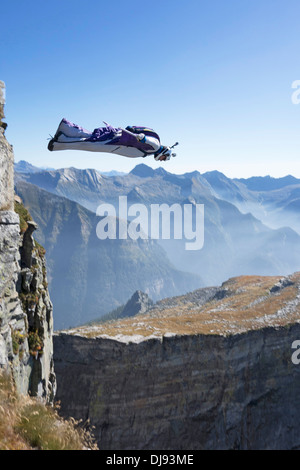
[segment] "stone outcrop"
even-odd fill
[[[14,169],[14,157],[13,152],[4,135],[5,126],[1,125],[0,130],[0,368],[11,372],[18,391],[25,394],[29,392],[33,396],[38,396],[48,402],[52,402],[56,392],[56,382],[53,364],[53,333],[52,304],[48,293],[45,259],[43,249],[33,239],[32,234],[36,227],[29,215],[24,219],[25,210],[20,200],[14,201],[14,189],[13,185]],[[0,93],[0,118],[4,117],[3,106],[4,102],[3,93]],[[3,82],[0,82],[0,90],[3,90]]]
[[[57,397],[61,404],[61,411],[64,415],[92,421],[99,447],[104,450],[143,449],[179,450],[208,449],[300,449],[300,366],[292,360],[294,341],[300,340],[300,272],[286,278],[246,276],[231,279],[218,288],[200,289],[184,296],[162,300],[143,314],[91,328],[83,327],[54,335],[54,360],[58,383]]]
[[[138,290],[133,295],[126,304],[120,315],[120,317],[128,317],[133,316],[139,313],[143,313],[147,311],[153,304],[153,301],[149,298],[148,294],[142,292]]]
[[[4,114],[5,96],[5,86],[4,82],[0,80],[0,127],[4,129],[5,130],[7,126],[7,124],[3,122],[2,123],[2,119],[6,116]]]
[[[7,141],[4,137],[4,131],[7,125],[1,121],[4,117],[4,89],[5,91],[4,83],[0,80],[0,210],[13,210],[14,198],[14,157],[11,145]]]
[[[26,315],[23,311],[16,287],[19,275],[19,241],[20,237],[19,218],[17,214],[11,211],[0,211],[0,368],[11,368],[16,382],[18,390],[24,393],[29,389],[29,380],[31,368],[28,365],[29,354],[26,339],[27,332]]]

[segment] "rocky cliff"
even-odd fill
[[[4,132],[7,126],[2,120],[5,116],[4,115],[4,110],[5,96],[4,98],[5,89],[4,82],[0,81],[0,210],[13,210],[14,192],[14,156],[10,145],[4,137]]]
[[[49,402],[53,400],[56,388],[56,382],[53,365],[53,337],[52,304],[48,292],[45,260],[43,248],[36,243],[32,235],[37,226],[22,204],[20,199],[15,200],[13,183],[14,175],[14,159],[13,150],[5,138],[4,133],[6,126],[2,121],[4,114],[4,84],[0,81],[0,368],[11,372],[18,391],[40,397]]]
[[[66,416],[90,420],[93,425],[100,449],[118,450],[123,449],[300,449],[300,366],[292,358],[294,341],[300,340],[300,272],[283,278],[271,277],[245,276],[231,279],[219,287],[200,289],[184,296],[166,299],[157,303],[140,315],[103,324],[87,326],[54,335],[54,358],[58,384],[57,398],[61,401],[62,411]]]

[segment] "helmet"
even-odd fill
[[[162,147],[157,154],[154,155],[155,160],[160,161],[158,160],[166,161],[170,160],[171,156],[174,157],[176,156],[176,154],[172,152],[170,147]],[[163,157],[165,158],[162,158]]]

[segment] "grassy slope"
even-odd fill
[[[90,433],[79,427],[79,423],[72,419],[67,421],[60,418],[56,409],[45,405],[38,400],[29,397],[17,394],[11,381],[10,377],[2,372],[0,375],[0,450],[86,450],[84,449],[98,450]]]
[[[268,326],[278,327],[299,321],[300,309],[299,297],[300,281],[300,271],[290,276],[290,283],[277,291],[276,286],[281,281],[281,276],[242,276],[230,279],[224,283],[213,297],[204,303],[200,302],[202,289],[186,295],[162,300],[147,312],[136,316],[96,325],[92,327],[85,326],[69,331],[72,333],[78,333],[88,337],[92,337],[106,335],[110,337],[121,335],[129,336],[138,335],[146,337],[151,335],[158,336],[169,334],[185,335],[198,334],[212,334],[223,335],[239,333]]]

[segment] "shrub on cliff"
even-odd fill
[[[90,433],[81,427],[74,419],[64,420],[59,416],[58,412],[55,408],[47,406],[37,399],[22,395],[17,395],[10,376],[0,371],[0,450],[83,450],[87,449],[98,450]]]
[[[32,221],[32,218],[30,214],[23,204],[19,202],[15,201],[14,206],[15,212],[19,215],[20,221],[20,229],[21,233],[24,233],[26,231],[27,227],[27,223],[28,221]]]

